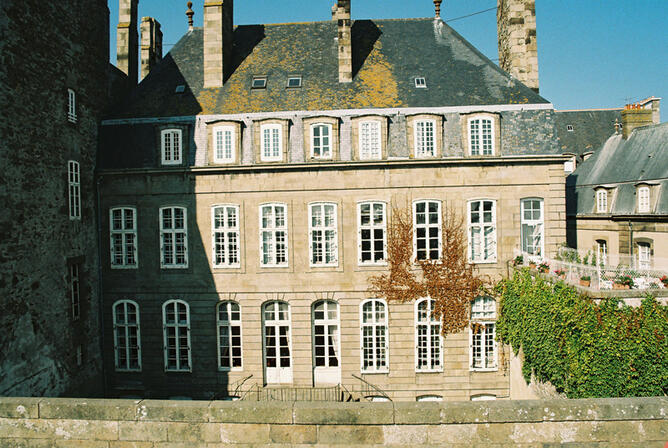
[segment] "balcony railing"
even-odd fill
[[[543,274],[551,276],[556,280],[562,280],[569,284],[578,286],[596,291],[636,289],[634,290],[665,290],[668,286],[668,270],[648,268],[632,262],[632,256],[625,260],[630,264],[620,263],[613,265],[604,263],[608,260],[597,260],[593,257],[587,257],[580,254],[576,257],[566,251],[561,251],[556,258],[538,257],[524,253],[515,258],[514,266],[519,267],[528,266]]]

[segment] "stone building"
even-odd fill
[[[350,1],[338,0],[329,22],[233,26],[232,0],[204,2],[204,28],[191,28],[165,57],[155,63],[131,95],[102,122],[98,166],[100,197],[104,350],[110,394],[157,397],[182,396],[197,398],[237,396],[251,388],[308,388],[340,384],[354,394],[402,400],[504,398],[509,397],[508,356],[493,340],[496,305],[483,297],[473,305],[473,317],[484,324],[482,333],[463,332],[441,339],[438,321],[431,321],[429,299],[399,305],[368,294],[368,277],[386,271],[387,228],[395,208],[410,210],[414,220],[416,258],[436,258],[440,252],[441,215],[446,206],[466,219],[470,258],[484,274],[499,278],[517,250],[551,254],[565,241],[564,158],[557,145],[554,107],[538,94],[497,67],[438,17],[434,18],[350,21]],[[127,39],[130,60],[138,49]],[[132,9],[130,0],[120,7]]]
[[[570,246],[596,254],[596,258],[605,265],[623,265],[640,270],[668,270],[668,158],[668,123],[658,124],[660,98],[652,97],[633,107],[628,107],[621,112],[621,125],[611,137],[570,175],[567,182],[568,213],[568,238]]]
[[[0,133],[0,235],[0,293],[2,310],[0,320],[0,395],[96,395],[102,393],[102,366],[99,318],[99,298],[95,169],[98,127],[107,96],[109,12],[105,1],[95,0],[85,2],[70,0],[47,2],[32,0],[10,1],[0,3]]]

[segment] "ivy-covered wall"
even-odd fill
[[[500,316],[497,322],[497,339],[512,346],[515,353],[522,349],[524,353],[523,374],[528,383],[532,373],[537,381],[550,381],[560,392],[565,392],[569,398],[647,396],[661,396],[668,393],[668,307],[660,304],[652,297],[645,298],[639,307],[630,307],[615,299],[605,299],[598,304],[592,299],[582,295],[562,282],[555,284],[533,276],[525,269],[498,284],[497,291],[500,296]]]

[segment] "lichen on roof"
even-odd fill
[[[320,22],[272,25],[244,25],[236,27],[234,33],[234,51],[231,73],[221,88],[203,88],[203,29],[196,28],[186,34],[122,104],[111,114],[110,118],[182,116],[186,115],[398,107],[426,107],[534,103],[548,103],[543,98],[501,70],[446,24],[430,19],[358,20],[352,24],[353,66],[353,83],[338,83],[337,26],[335,22]],[[257,75],[268,76],[266,89],[250,89],[251,79]],[[287,89],[287,76],[295,74],[303,76],[302,88]],[[415,89],[414,77],[426,77],[427,89]],[[187,88],[183,94],[174,94],[174,87],[184,83]]]

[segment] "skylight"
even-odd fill
[[[567,126],[567,131],[571,132],[574,131],[574,126],[570,124],[568,125]]]
[[[424,77],[416,77],[415,80],[415,87],[418,88],[426,88],[426,81]]]
[[[185,85],[177,85],[175,89],[175,93],[183,93],[185,90]]]
[[[289,88],[297,88],[302,86],[302,79],[301,75],[293,75],[295,76],[290,76],[288,77],[287,86]]]
[[[254,89],[262,89],[266,88],[267,82],[267,77],[265,76],[254,76],[252,80],[251,88]]]

